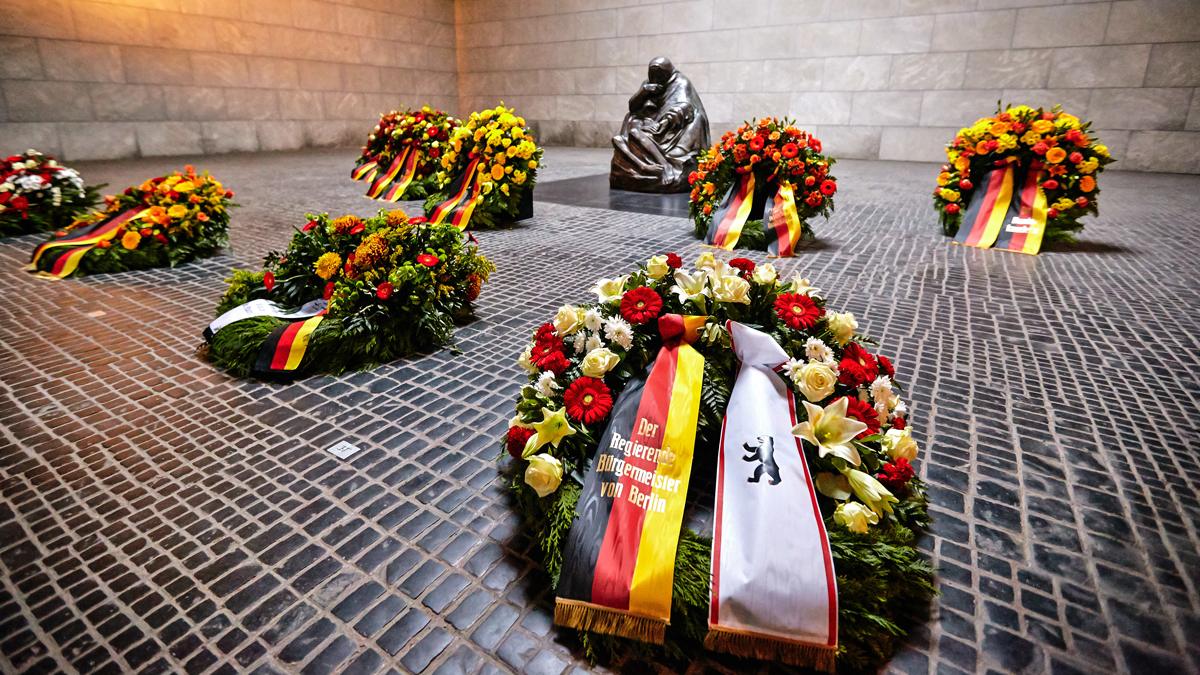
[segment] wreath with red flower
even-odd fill
[[[1091,132],[1091,124],[1063,111],[1058,105],[1049,110],[1019,105],[997,110],[995,115],[977,120],[972,126],[961,129],[946,147],[947,163],[941,166],[933,198],[945,235],[954,236],[958,231],[965,211],[979,188],[976,178],[998,163],[1014,161],[1020,166],[1027,167],[1036,160],[1043,167],[1038,186],[1045,195],[1047,207],[1044,241],[1071,241],[1083,227],[1079,219],[1088,214],[1098,214],[1099,185],[1096,178],[1113,159],[1108,150]]]
[[[804,238],[811,238],[812,232],[808,220],[818,215],[826,217],[834,210],[834,196],[837,191],[836,178],[828,172],[836,160],[822,154],[822,143],[814,136],[796,127],[792,120],[771,117],[746,122],[735,131],[725,133],[717,143],[699,155],[697,171],[690,173],[690,216],[695,224],[695,236],[704,238],[714,214],[730,190],[735,189],[742,175],[753,171],[757,186],[751,219],[744,226],[736,247],[765,250],[769,239],[762,225],[763,209],[781,181],[792,184],[796,208]]]
[[[419,351],[452,343],[454,326],[470,318],[481,286],[494,268],[465,234],[451,225],[432,225],[423,217],[409,218],[403,211],[395,210],[365,219],[350,215],[332,219],[326,214],[308,214],[305,226],[298,228],[286,250],[267,254],[263,271],[233,270],[228,289],[216,309],[219,315],[253,300],[271,300],[284,309],[294,309],[319,298],[327,301],[325,318],[313,330],[294,377],[314,372],[335,373],[382,363]],[[253,316],[228,324],[209,337],[208,358],[238,375],[248,375],[265,340],[286,321],[272,316]]]
[[[65,227],[72,223],[76,215],[88,209],[99,200],[98,189],[103,186],[87,186],[77,171],[61,164],[52,157],[31,149],[23,153],[0,159],[0,236],[22,234]]]
[[[636,374],[643,374],[661,345],[656,318],[667,313],[708,316],[695,347],[705,358],[692,481],[715,469],[720,429],[737,367],[725,323],[729,318],[766,330],[792,357],[782,372],[799,399],[861,421],[867,426],[852,442],[860,458],[855,481],[869,481],[881,491],[863,495],[845,473],[851,468],[828,456],[823,458],[804,440],[811,473],[815,476],[839,580],[839,670],[854,671],[877,667],[894,652],[911,622],[918,620],[933,593],[932,571],[916,549],[916,533],[928,525],[924,485],[909,462],[918,456],[890,361],[872,351],[873,342],[859,333],[853,315],[829,311],[820,291],[803,279],[780,280],[773,266],[738,257],[725,264],[706,252],[690,270],[676,254],[656,255],[632,273],[598,281],[593,288],[597,301],[561,307],[553,320],[538,326],[518,362],[529,374],[501,443],[510,459],[510,487],[554,588],[584,479],[618,394]],[[711,544],[707,534],[683,528],[674,575],[675,595],[665,648],[592,633],[577,634],[588,657],[606,661],[634,651],[675,659],[679,668],[702,651],[708,616]],[[702,491],[688,494],[688,509],[712,503]],[[841,363],[858,370],[851,383],[838,379]]]
[[[364,174],[360,179],[374,178],[388,169],[394,159],[407,148],[417,151],[415,171],[412,181],[401,194],[395,196],[391,201],[424,199],[440,187],[438,173],[441,167],[441,158],[448,146],[451,135],[462,123],[459,119],[441,110],[424,106],[419,110],[406,109],[392,111],[383,115],[370,134],[356,163],[355,175],[359,174],[358,169],[373,161],[377,172]]]

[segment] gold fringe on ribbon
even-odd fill
[[[823,672],[833,673],[836,669],[836,646],[819,645],[733,630],[711,626],[703,642],[706,648],[713,651],[722,652],[738,656],[780,662],[801,667],[810,667]]]
[[[556,598],[554,623],[566,627],[592,632],[619,636],[661,645],[664,641],[667,622],[653,618],[633,615],[623,611],[574,600],[560,598]]]

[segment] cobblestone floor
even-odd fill
[[[479,300],[479,320],[458,331],[461,356],[445,351],[342,377],[269,385],[230,378],[193,355],[230,267],[253,265],[270,248],[283,246],[307,209],[366,214],[375,208],[347,178],[351,150],[215,157],[199,161],[238,192],[231,252],[180,268],[47,283],[18,271],[36,237],[0,240],[0,508],[0,666],[4,671],[157,672],[557,672],[588,669],[551,628],[549,593],[503,495],[494,459],[519,381],[514,359],[532,327],[565,302],[586,299],[589,283],[660,251],[699,252],[684,220],[540,203],[535,218],[514,229],[478,235],[499,270]],[[1089,221],[1080,245],[1030,257],[950,246],[940,237],[928,196],[935,168],[929,165],[843,162],[836,217],[816,224],[821,242],[780,267],[804,270],[893,355],[909,390],[936,522],[924,546],[939,569],[940,599],[890,667],[895,672],[1195,672],[1200,669],[1200,549],[1196,412],[1200,291],[1194,247],[1200,234],[1200,177],[1110,173],[1104,177],[1103,217]],[[86,178],[119,187],[182,165],[179,159],[84,164]],[[551,150],[542,180],[603,173],[605,152]],[[345,462],[323,449],[347,439],[364,449]],[[715,667],[743,671],[757,664],[721,661]]]

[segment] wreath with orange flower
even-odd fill
[[[820,139],[796,127],[792,120],[771,117],[746,122],[735,131],[726,132],[719,141],[699,155],[697,170],[690,174],[690,215],[695,224],[695,236],[703,239],[708,229],[714,212],[744,174],[753,171],[758,185],[755,210],[758,216],[747,222],[736,247],[766,250],[768,240],[762,224],[761,208],[773,187],[784,181],[791,183],[804,238],[811,238],[812,232],[809,219],[819,215],[827,218],[834,209],[834,196],[837,191],[836,178],[828,172],[836,160],[823,154]]]
[[[1014,161],[1025,167],[1035,160],[1043,166],[1038,186],[1045,194],[1047,203],[1045,241],[1071,241],[1084,226],[1079,219],[1088,214],[1098,214],[1098,176],[1113,160],[1106,145],[1101,144],[1091,131],[1091,122],[1084,122],[1056,106],[1049,110],[1022,105],[999,107],[997,113],[960,130],[946,147],[947,163],[941,166],[933,198],[944,233],[953,237],[958,231],[963,214],[979,186],[974,179],[998,163]]]

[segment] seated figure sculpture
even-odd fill
[[[618,134],[613,137],[614,152],[610,176],[610,187],[635,191],[668,193],[689,191],[687,175],[697,167],[697,156],[710,142],[708,119],[698,95],[690,80],[676,69],[668,58],[658,57],[650,61],[647,79],[629,101],[629,111]]]

